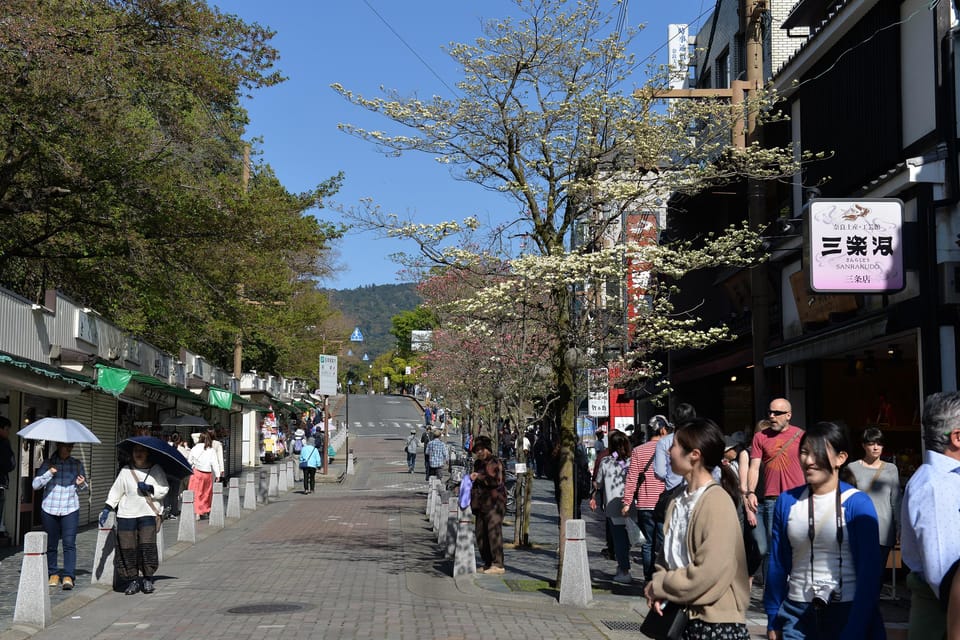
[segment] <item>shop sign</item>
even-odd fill
[[[609,399],[608,394],[609,380],[607,368],[595,368],[593,369],[588,369],[588,416],[593,417],[607,417],[609,414]]]
[[[337,394],[338,358],[336,356],[321,354],[319,357],[319,379],[318,394],[331,396]]]
[[[809,244],[810,284],[812,291],[820,293],[876,293],[900,291],[905,287],[904,275],[902,233],[903,219],[903,201],[895,199],[813,199],[809,206]]]

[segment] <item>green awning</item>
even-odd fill
[[[226,410],[230,410],[232,407],[234,395],[231,391],[210,386],[208,389],[208,404],[215,407]]]
[[[131,381],[137,382],[142,385],[155,388],[176,397],[188,400],[199,405],[203,404],[202,399],[196,394],[186,389],[174,386],[148,375],[127,369],[112,367],[101,364],[96,364],[97,374],[97,387],[117,397],[124,392]]]
[[[11,365],[45,377],[71,384],[75,384],[84,388],[96,389],[97,386],[92,378],[67,370],[62,369],[46,364],[18,357],[2,352],[0,352],[0,364]]]

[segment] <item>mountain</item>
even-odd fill
[[[352,289],[328,290],[323,291],[329,298],[333,307],[340,311],[352,327],[359,327],[364,337],[363,344],[349,344],[358,358],[367,353],[371,362],[381,354],[394,351],[396,347],[396,339],[389,332],[392,326],[391,318],[404,311],[414,310],[422,302],[414,284],[386,284],[384,285],[368,285]],[[349,346],[344,345],[344,354]]]

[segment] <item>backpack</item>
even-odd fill
[[[298,454],[302,451],[303,445],[303,439],[299,437],[295,437],[293,444],[293,453]]]

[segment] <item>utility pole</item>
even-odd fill
[[[240,381],[242,374],[242,328],[238,328],[237,333],[235,338],[233,363],[234,377]],[[243,194],[247,194],[250,174],[250,145],[245,143],[244,147],[241,180]],[[241,299],[243,294],[242,284],[239,285]]]
[[[753,265],[750,270],[753,373],[753,393],[755,421],[766,416],[766,408],[769,401],[764,359],[769,343],[769,308],[771,295],[767,263]],[[747,147],[760,143],[760,134],[757,124],[757,111],[753,100],[763,80],[764,67],[762,33],[762,17],[768,9],[766,0],[742,0],[741,15],[745,46],[745,72],[747,87],[747,102],[745,139]],[[747,189],[748,221],[754,231],[762,230],[766,226],[765,197],[765,184],[760,180],[748,178]]]

